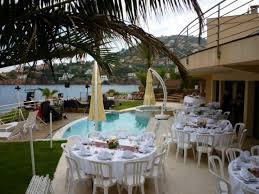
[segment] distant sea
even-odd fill
[[[32,89],[45,88],[47,87],[52,90],[54,89],[59,91],[58,92],[65,94],[64,95],[64,99],[68,99],[76,97],[76,98],[80,98],[86,99],[86,95],[87,91],[85,87],[85,85],[70,85],[70,87],[65,89],[64,85],[21,85],[20,96],[21,101],[25,101],[26,99],[26,90]],[[18,102],[17,93],[18,92],[14,89],[16,85],[0,85],[0,105],[16,103]],[[102,85],[102,89],[103,93],[107,92],[108,90],[113,89],[119,92],[131,93],[134,92],[139,91],[138,86],[139,85],[119,85],[113,84],[115,85]],[[37,90],[36,89],[35,96],[35,100],[43,100],[43,98],[41,94],[41,91]],[[89,96],[91,93],[91,85],[88,91]]]

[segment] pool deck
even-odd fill
[[[60,129],[67,125],[68,124],[74,121],[82,118],[87,117],[87,114],[79,113],[66,113],[67,117],[67,119],[62,119],[58,121],[54,121],[52,125],[53,127],[53,138],[57,140],[58,139],[62,139],[63,132]],[[38,130],[33,130],[33,139],[36,140],[48,139],[50,134],[49,122],[47,125],[43,123],[42,123],[38,120],[37,119]],[[167,103],[167,106],[170,107],[177,109],[181,108],[183,104],[179,103]],[[8,141],[28,141],[29,139],[29,133],[25,134],[24,139],[15,138]],[[125,109],[118,112],[121,112],[130,111],[135,109],[137,107],[132,107],[134,108]],[[157,102],[156,104],[157,106],[161,106],[162,104],[162,102]],[[1,141],[7,141],[2,139]]]

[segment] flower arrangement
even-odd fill
[[[116,149],[119,145],[118,139],[115,137],[110,138],[108,141],[107,139],[107,144],[109,149]]]
[[[199,121],[198,121],[197,125],[200,127],[205,128],[207,124],[206,120],[201,120]]]

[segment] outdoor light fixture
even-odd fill
[[[65,88],[69,88],[70,86],[70,82],[65,82]]]

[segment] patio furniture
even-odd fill
[[[151,139],[148,141],[139,139],[139,148],[140,149],[136,150],[134,140],[133,142],[131,138],[125,139],[118,139],[119,143],[120,149],[109,149],[104,147],[107,147],[107,142],[102,140],[96,139],[92,139],[93,146],[82,145],[78,147],[74,145],[70,151],[70,156],[75,159],[78,163],[81,169],[88,174],[95,174],[92,167],[91,162],[98,162],[110,164],[112,167],[112,177],[116,178],[119,183],[123,180],[124,164],[130,161],[138,160],[142,160],[149,161],[149,165],[151,165],[151,162],[156,153],[157,149]],[[107,172],[104,172],[105,176],[109,176]]]
[[[214,139],[212,135],[202,134],[198,134],[197,137],[197,142],[196,149],[198,153],[198,162],[197,167],[201,166],[200,165],[201,156],[203,153],[207,154],[208,158],[211,154],[213,150],[213,141]],[[209,160],[208,159],[208,164],[209,164]]]
[[[247,133],[248,130],[247,129],[243,129],[240,133],[240,135],[238,139],[238,142],[231,145],[231,147],[242,149],[244,143]]]
[[[3,123],[0,119],[0,131],[2,132],[6,132],[10,131],[17,126],[18,122]]]
[[[230,162],[234,160],[239,156],[240,156],[240,155],[242,151],[241,149],[237,148],[228,148],[226,151],[226,155],[229,162]]]
[[[236,123],[234,127],[234,131],[236,136],[237,136],[237,139],[239,139],[243,130],[245,129],[245,124],[243,123]]]
[[[251,174],[248,170],[253,164],[253,162],[251,161],[246,161],[242,160],[240,157],[230,162],[230,163],[228,167],[229,181],[231,185],[233,194],[251,194],[249,193],[257,194],[258,192],[258,181],[259,179],[252,175]],[[252,156],[257,160],[259,160],[259,156]]]
[[[68,145],[69,151],[75,143],[80,142],[81,142],[81,137],[78,135],[74,135],[67,138],[67,145],[66,143],[67,147]]]
[[[68,194],[70,194],[71,191],[75,192],[76,186],[76,184],[79,184],[83,182],[89,181],[91,180],[91,176],[85,174],[85,172],[79,168],[78,163],[74,159],[67,155],[65,155],[67,163],[69,167],[69,175],[68,190]]]
[[[215,150],[221,152],[222,163],[224,167],[225,161],[225,153],[226,149],[230,147],[233,141],[235,134],[233,133],[228,133],[226,134],[222,134],[219,139],[218,145],[214,147]]]
[[[148,164],[148,161],[135,161],[131,162],[128,162],[124,164],[124,174],[123,179],[121,185],[122,188],[124,188],[128,190],[128,194],[132,194],[133,187],[137,187],[137,186],[141,188],[141,193],[144,194],[145,194],[144,188],[145,178],[144,173],[146,172]]]
[[[216,181],[216,193],[219,194],[232,194],[231,188],[232,189],[230,184],[227,180],[222,177],[218,175],[213,172],[210,173],[215,177]]]
[[[223,113],[223,118],[227,120],[229,118],[230,112],[231,111],[227,111]]]
[[[258,145],[251,147],[251,155],[254,156],[259,156],[259,145]]]
[[[195,152],[193,147],[190,141],[190,134],[183,131],[177,131],[177,144],[176,159],[177,162],[178,158],[178,157],[180,149],[182,149],[184,152],[184,164],[186,164],[187,154],[188,149],[192,149],[193,151],[193,155],[195,160]]]
[[[93,194],[96,194],[96,191],[97,187],[100,187],[104,189],[104,194],[108,194],[108,188],[116,184],[117,182],[117,180],[116,179],[112,177],[112,167],[110,164],[99,162],[93,161],[92,163],[91,161],[94,170],[93,177]],[[105,176],[104,171],[106,171],[108,172],[108,176]],[[120,190],[119,185],[118,186],[117,184],[119,193],[120,193],[119,188]]]
[[[155,156],[153,160],[152,161],[151,168],[147,170],[147,172],[145,176],[147,178],[153,179],[155,187],[155,193],[158,194],[162,192],[159,192],[159,188],[158,179],[161,174],[163,175],[164,181],[166,177],[165,174],[165,164],[166,154],[166,150],[163,151],[163,152]]]
[[[34,175],[31,180],[29,185],[25,193],[26,194],[54,194],[54,192],[51,184],[51,180],[50,180],[48,175],[44,177],[45,176],[40,176]]]
[[[223,178],[224,178],[224,173],[223,164],[221,160],[218,156],[212,155],[214,156],[210,156],[209,159],[209,172],[213,174],[214,173],[219,176]]]
[[[24,134],[23,130],[23,126],[25,122],[26,121],[21,121],[23,122],[19,122],[15,128],[10,132],[0,132],[0,139],[2,139],[9,140],[14,139],[18,137],[21,139],[23,139]]]
[[[70,156],[69,155],[69,150],[67,148],[67,144],[66,143],[62,143],[61,145],[62,151],[63,149],[63,154]],[[65,188],[66,190],[69,182],[69,168],[67,163],[66,174]]]

